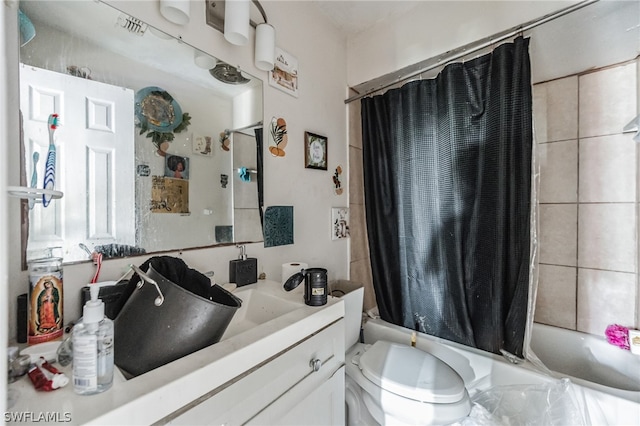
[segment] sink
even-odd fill
[[[294,299],[295,295],[284,293],[280,285],[271,285],[267,286],[262,283],[260,288],[254,284],[236,290],[231,293],[242,301],[240,308],[236,309],[227,327],[219,341],[227,340],[239,335],[247,331],[262,325],[274,319],[304,307],[302,300],[299,302]],[[141,376],[148,373],[138,374],[132,374],[122,369],[120,365],[116,365],[123,376],[124,380],[129,380],[135,377]]]
[[[254,288],[243,290],[236,290],[233,294],[242,300],[241,308],[236,311],[221,340],[227,339],[276,318],[305,306],[301,303],[284,299],[285,298]]]

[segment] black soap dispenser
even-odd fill
[[[229,281],[236,284],[238,287],[257,282],[257,258],[248,258],[246,254],[245,245],[237,246],[240,250],[240,254],[238,258],[229,262]]]

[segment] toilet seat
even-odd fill
[[[460,401],[465,395],[466,391],[463,380],[451,367],[431,354],[410,346],[384,341],[378,341],[362,354],[358,362],[359,367],[365,377],[379,387],[402,397],[422,402],[438,404],[453,403]]]
[[[346,369],[347,381],[351,381],[361,389],[360,400],[363,405],[362,410],[367,411],[377,424],[412,425],[450,424],[460,420],[468,415],[471,409],[471,402],[462,380],[454,370],[441,360],[418,349],[385,341],[378,341],[372,345],[356,344],[348,353],[346,359]],[[436,371],[443,370],[453,374],[456,378],[451,377],[447,380],[440,379],[433,381],[425,375],[431,371],[429,365],[436,366]],[[451,400],[447,403],[436,403],[421,401],[420,399]],[[436,359],[424,362],[423,354]],[[408,348],[416,353],[406,352],[402,347]],[[414,361],[408,361],[403,358],[408,355]],[[390,381],[387,376],[388,371],[394,379]],[[438,389],[445,389],[440,395]],[[393,366],[399,365],[398,372]],[[433,382],[433,387],[426,384]],[[389,359],[393,362],[384,362]],[[390,353],[390,358],[385,358]]]

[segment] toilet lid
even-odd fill
[[[428,353],[413,347],[385,341],[378,341],[361,355],[359,362],[359,367],[365,377],[383,389],[406,398],[429,403],[452,403],[460,401],[465,395],[465,389],[463,380],[452,368],[438,358]]]

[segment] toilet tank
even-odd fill
[[[345,350],[351,348],[359,339],[362,317],[364,289],[361,283],[345,280],[338,280],[331,283],[331,295],[335,297],[339,297],[343,299],[345,304]]]

